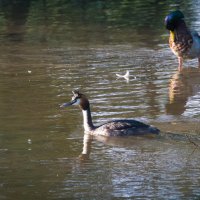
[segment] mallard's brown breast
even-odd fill
[[[193,43],[193,39],[191,34],[190,34],[189,30],[185,29],[180,29],[179,27],[179,29],[172,31],[170,31],[169,44],[171,49],[174,53],[176,56],[181,57],[185,57],[185,58],[189,57],[189,52],[191,48]]]

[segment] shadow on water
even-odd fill
[[[26,27],[25,25],[27,21],[27,19],[29,15],[29,10],[31,2],[30,0],[27,1],[19,0],[15,2],[12,0],[4,1],[4,0],[0,2],[0,8],[1,16],[0,20],[1,22],[3,21],[5,26],[3,26],[5,34],[7,40],[11,41],[15,42],[13,41],[19,42],[24,40],[25,35],[26,31]]]
[[[176,9],[180,6],[172,1],[134,1],[114,1],[112,0],[108,2],[104,0],[98,1],[85,0],[63,1],[44,0],[40,1],[30,0],[25,1],[21,0],[16,1],[10,0],[2,0],[0,3],[0,23],[4,26],[1,26],[2,31],[1,36],[1,40],[16,41],[23,41],[37,43],[42,43],[51,44],[67,42],[67,43],[80,41],[78,43],[96,42],[102,42],[107,43],[111,41],[121,42],[117,39],[121,38],[121,41],[125,41],[128,35],[133,42],[145,43],[145,45],[154,44],[161,40],[157,36],[157,34],[162,35],[164,29],[159,25],[163,23],[163,17],[167,14],[168,10],[174,8]],[[185,7],[185,11],[190,16],[190,10],[192,6],[191,2],[185,0],[179,3]],[[72,33],[78,29],[77,36]],[[149,40],[144,40],[143,34]],[[125,30],[122,35],[122,30]],[[113,32],[116,35],[113,37]]]

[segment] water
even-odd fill
[[[13,5],[2,0],[0,12],[1,33],[0,66],[0,199],[141,199],[198,199],[200,195],[200,164],[199,157],[200,111],[199,107],[200,95],[200,71],[197,67],[197,60],[188,61],[184,63],[185,69],[180,74],[177,70],[178,64],[177,58],[170,51],[167,43],[168,34],[163,25],[163,19],[167,13],[175,8],[181,8],[184,12],[189,25],[199,31],[199,19],[197,15],[200,5],[194,1],[185,1],[175,4],[162,2],[154,4],[150,2],[128,1],[115,4],[113,0],[105,4],[102,0],[94,3],[87,1],[83,4],[77,1],[65,3],[57,3],[49,1],[19,1]],[[159,138],[91,138],[83,135],[82,116],[78,107],[71,107],[64,109],[60,109],[59,105],[71,100],[71,91],[78,88],[89,97],[94,123],[99,124],[111,119],[128,118],[134,118],[156,126],[161,130],[163,135]],[[116,73],[125,74],[126,70],[130,70],[130,79],[117,78]]]

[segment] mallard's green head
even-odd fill
[[[165,25],[168,30],[173,31],[174,31],[174,30],[181,21],[183,20],[184,16],[182,12],[178,10],[173,12],[172,12],[168,15],[165,17]]]

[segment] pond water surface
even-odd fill
[[[87,1],[80,6],[79,1],[61,4],[48,1],[19,1],[15,4],[2,3],[1,8],[0,20],[2,25],[0,39],[0,155],[0,199],[133,199],[200,199],[200,153],[199,149],[200,141],[200,71],[197,60],[188,61],[184,63],[185,69],[181,72],[177,72],[178,62],[168,47],[168,34],[163,25],[163,19],[168,12],[177,8],[181,8],[187,17],[188,24],[200,32],[200,21],[198,15],[200,5],[195,1],[184,1],[180,4],[173,1],[156,3],[135,1],[122,1],[115,6],[114,0],[107,4],[102,1],[91,2]],[[133,118],[157,126],[163,134],[157,138],[91,138],[84,134],[82,124],[82,115],[78,107],[60,108],[60,104],[71,100],[71,91],[78,88],[82,92],[87,95],[90,101],[94,124],[101,124],[108,120],[123,118]],[[131,72],[129,80],[122,78],[117,78],[116,73],[124,75],[127,69]]]

